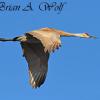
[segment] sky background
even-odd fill
[[[4,43],[0,42],[0,100],[100,100],[100,0],[32,0],[32,3],[34,11],[27,11],[29,12],[19,11],[13,12],[7,11],[1,12],[0,10],[0,37],[10,38],[21,35],[26,32],[45,27],[50,27],[66,31],[67,32],[75,32],[73,33],[82,32],[87,32],[98,37],[98,39],[91,39],[69,38],[62,38],[62,46],[59,50],[52,54],[49,60],[49,68],[47,77],[45,82],[40,88],[36,89],[32,89],[28,81],[29,80],[28,73],[28,69],[27,64],[25,60],[22,56],[22,51],[19,43],[15,42],[8,42]],[[59,14],[58,13],[53,11],[49,12],[43,12],[38,9],[38,5],[42,2],[45,2],[43,1],[52,2],[67,2],[67,3],[64,7],[63,11]],[[30,1],[28,0],[23,0],[25,1],[19,0],[5,0],[7,4],[20,4],[24,6]]]

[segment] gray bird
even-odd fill
[[[29,32],[25,33],[25,35],[24,36],[20,36],[10,39],[0,38],[0,41],[4,41],[2,42],[9,41],[19,41],[21,45],[23,52],[23,56],[25,57],[28,64],[29,69],[30,83],[33,88],[36,88],[41,86],[44,82],[47,74],[48,68],[48,62],[50,53],[53,51],[53,52],[61,46],[61,42],[60,37],[73,37],[90,38],[96,38],[95,36],[91,36],[87,33],[79,33],[75,34],[58,30],[51,28],[41,28],[43,29],[36,30]]]

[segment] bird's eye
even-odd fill
[[[89,34],[87,33],[84,34],[89,36]]]

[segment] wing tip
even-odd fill
[[[32,88],[36,88],[34,89],[38,88],[44,83],[46,76],[45,74],[39,75],[38,74],[34,77],[32,74],[30,81],[28,82],[31,84]]]
[[[35,81],[31,83],[30,81],[30,83],[33,89],[37,89],[37,88],[41,87],[41,84],[42,86],[45,80],[40,81],[39,83],[35,82]]]

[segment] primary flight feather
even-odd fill
[[[47,74],[48,68],[48,62],[50,53],[55,51],[55,49],[57,49],[61,46],[61,42],[60,37],[74,37],[91,38],[96,38],[93,36],[91,36],[87,33],[79,33],[75,34],[58,30],[51,28],[41,28],[43,29],[36,30],[29,32],[25,33],[25,35],[24,36],[20,36],[10,39],[0,38],[0,41],[4,41],[2,42],[9,41],[19,41],[21,45],[23,52],[23,56],[25,57],[28,64],[29,71],[30,81],[31,86],[34,88],[40,87],[44,82]]]

